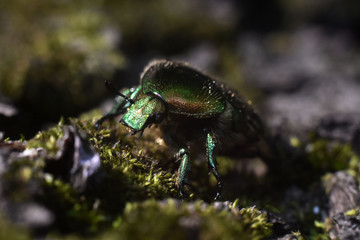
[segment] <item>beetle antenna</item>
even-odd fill
[[[105,80],[105,85],[107,89],[111,92],[116,95],[118,95],[122,97],[128,102],[131,104],[135,103],[134,102],[134,101],[120,92],[121,91],[116,90],[113,83],[107,80]]]

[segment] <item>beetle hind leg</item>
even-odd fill
[[[175,157],[181,161],[180,164],[178,171],[177,186],[179,188],[180,194],[181,196],[188,195],[184,187],[185,185],[189,185],[190,186],[187,176],[189,171],[190,171],[190,159],[188,150],[184,148],[181,148],[178,153],[175,154]]]
[[[217,168],[218,164],[215,157],[214,151],[216,144],[214,137],[209,133],[207,133],[206,146],[206,152],[207,156],[209,173],[212,172],[216,179],[218,183],[218,187],[216,195],[214,199],[215,200],[221,198],[221,194],[223,187],[223,183],[220,175]]]

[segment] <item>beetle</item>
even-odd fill
[[[153,124],[158,124],[163,135],[165,141],[176,149],[175,158],[181,161],[178,169],[177,186],[181,195],[186,194],[184,186],[190,185],[187,176],[190,170],[190,149],[205,146],[206,157],[209,171],[214,175],[218,184],[215,200],[219,198],[224,184],[218,171],[218,164],[215,157],[215,152],[219,145],[222,148],[236,145],[241,146],[254,144],[259,141],[259,136],[263,135],[263,125],[259,117],[250,105],[234,92],[228,89],[222,84],[198,70],[182,62],[166,60],[156,60],[149,63],[140,76],[140,85],[135,88],[126,89],[118,93],[117,101],[112,110],[96,122],[96,128],[105,120],[123,114],[120,122],[132,130],[133,134],[139,133],[141,135],[145,129]]]

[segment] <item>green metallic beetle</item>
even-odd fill
[[[215,199],[219,199],[223,184],[217,168],[217,162],[215,156],[215,147],[227,148],[235,146],[247,146],[257,142],[263,133],[263,126],[258,116],[249,105],[233,92],[229,90],[208,76],[190,67],[185,63],[163,60],[151,61],[141,75],[140,84],[137,88],[127,89],[118,94],[117,101],[112,110],[96,122],[97,127],[106,119],[122,114],[121,123],[131,129],[135,135],[138,131],[141,135],[145,128],[155,124],[159,125],[165,141],[176,149],[175,157],[180,160],[177,183],[181,195],[185,193],[184,185],[189,185],[187,175],[190,170],[190,149],[205,146],[209,172],[211,171],[218,181],[218,189]]]

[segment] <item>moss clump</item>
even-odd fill
[[[98,229],[106,226],[123,211],[124,206],[130,201],[139,201],[151,198],[161,199],[169,197],[179,197],[175,186],[176,176],[172,169],[163,169],[158,166],[158,160],[151,156],[152,152],[156,157],[156,151],[152,142],[144,143],[149,146],[136,145],[137,141],[126,137],[125,131],[114,126],[108,129],[95,130],[93,121],[73,119],[71,123],[81,131],[85,131],[91,136],[90,140],[101,158],[101,170],[92,178],[96,179],[89,184],[85,192],[81,193],[76,192],[66,177],[55,176],[48,172],[43,175],[42,182],[43,193],[37,196],[39,200],[56,214],[57,220],[54,226],[62,232],[94,233]],[[43,155],[47,162],[55,160],[64,146],[64,133],[66,126],[62,120],[58,125],[46,131],[40,132],[31,140],[27,144],[27,149],[38,148],[42,149]],[[145,153],[142,149],[149,149]]]
[[[159,167],[159,159],[154,158],[163,150],[161,144],[157,148],[149,136],[144,135],[144,141],[139,145],[137,138],[126,136],[126,129],[110,124],[108,129],[95,130],[93,121],[87,120],[72,119],[71,123],[81,130],[86,132],[91,136],[90,140],[101,157],[101,171],[95,176],[96,180],[89,185],[85,192],[76,192],[70,183],[55,177],[50,173],[43,174],[41,184],[42,189],[41,194],[36,194],[36,199],[42,203],[54,213],[56,218],[52,228],[52,234],[54,238],[61,237],[55,233],[74,233],[86,236],[96,235],[96,239],[140,239],[146,236],[152,239],[166,238],[183,239],[194,236],[200,239],[233,239],[240,235],[244,239],[262,239],[271,235],[271,225],[267,220],[266,215],[253,208],[246,208],[239,210],[235,204],[220,208],[215,204],[208,205],[201,201],[188,203],[177,200],[161,200],[170,197],[179,197],[175,184],[176,176],[172,168],[172,161],[168,164],[164,163]],[[41,148],[45,149],[47,161],[59,151],[59,143],[64,135],[65,124],[61,121],[58,125],[44,132],[37,134],[34,139],[28,142],[27,148]]]
[[[176,176],[170,167],[172,162],[167,165],[163,163],[164,169],[159,163],[164,160],[158,158],[165,148],[152,140],[156,137],[156,133],[151,137],[144,134],[143,139],[140,140],[135,137],[130,136],[124,126],[111,126],[107,129],[105,128],[98,130],[94,128],[94,122],[85,120],[75,120],[74,118],[73,122],[78,128],[85,131],[91,136],[90,140],[101,157],[102,167],[110,176],[116,179],[116,184],[122,191],[123,198],[129,200],[136,200],[153,197],[158,198],[173,197],[178,196],[175,184],[176,180]],[[173,160],[171,158],[164,158]]]
[[[56,218],[52,226],[53,230],[65,233],[70,233],[75,232],[78,234],[87,235],[95,233],[106,226],[106,215],[102,209],[98,207],[99,203],[99,200],[86,196],[75,191],[71,184],[65,182],[59,179],[54,179],[50,174],[46,174],[42,183],[43,194],[37,195],[37,200],[41,202],[55,214]]]
[[[307,151],[308,156],[308,160],[314,168],[319,170],[326,171],[334,171],[354,168],[359,163],[359,159],[352,149],[351,144],[343,144],[336,142],[332,142],[328,140],[322,139],[311,139],[307,145],[305,150]]]
[[[143,239],[146,235],[153,239],[220,239],[263,239],[271,235],[271,224],[267,222],[267,218],[265,214],[260,213],[256,208],[246,208],[239,210],[235,206],[222,210],[217,210],[214,204],[207,205],[200,201],[182,204],[178,201],[168,200],[160,203],[152,200],[141,203],[131,203],[127,204],[122,218],[117,224],[119,225],[117,230],[120,238],[127,239]]]
[[[216,203],[208,205],[201,201],[197,201],[190,203],[185,203],[178,200],[169,199],[164,201],[149,200],[139,203],[128,203],[125,208],[123,215],[116,220],[113,225],[115,230],[110,232],[106,233],[107,239],[205,239],[264,239],[271,236],[271,230],[272,224],[268,223],[266,214],[262,213],[253,207],[239,210],[235,204],[219,209]]]
[[[266,214],[261,212],[254,207],[238,209],[236,203],[229,205],[216,203],[209,205],[199,200],[194,202],[188,203],[173,199],[158,201],[153,199],[140,202],[128,202],[123,212],[118,218],[113,221],[112,227],[97,235],[86,239],[105,239],[109,240],[116,239],[174,239],[178,240],[183,239],[256,239],[265,239],[271,236],[271,232],[272,224],[268,222]],[[79,236],[73,235],[65,238],[75,240],[84,238]],[[65,239],[63,237],[56,234],[52,234],[52,239]],[[296,236],[302,237],[300,233]]]
[[[87,132],[90,137],[90,141],[101,157],[101,170],[98,174],[96,184],[89,185],[85,193],[76,193],[70,184],[60,179],[55,179],[50,173],[46,173],[43,181],[44,193],[40,198],[43,203],[58,214],[60,230],[66,232],[75,230],[74,225],[79,232],[94,232],[93,230],[108,226],[114,219],[118,219],[124,210],[130,207],[129,202],[140,202],[150,198],[155,199],[162,199],[172,197],[180,197],[176,188],[176,170],[174,162],[167,152],[167,148],[155,140],[159,134],[156,129],[151,129],[149,135],[145,133],[141,140],[129,135],[125,127],[112,124],[99,130],[94,128],[94,121],[86,120],[72,119],[71,123],[81,130]],[[59,143],[64,135],[65,126],[62,120],[58,125],[44,132],[38,133],[33,139],[28,142],[27,148],[43,148],[48,152],[47,157],[55,156],[60,147]],[[144,206],[140,204],[138,208],[149,206],[156,207],[147,202]],[[71,222],[72,227],[61,223]],[[96,209],[92,208],[96,204]],[[177,217],[181,216],[178,212]]]
[[[36,148],[41,148],[47,151],[47,156],[50,158],[54,158],[57,152],[60,150],[59,141],[64,135],[64,121],[62,118],[59,123],[54,127],[53,127],[46,131],[42,131],[36,134],[32,139],[28,141],[26,145],[27,149]]]

